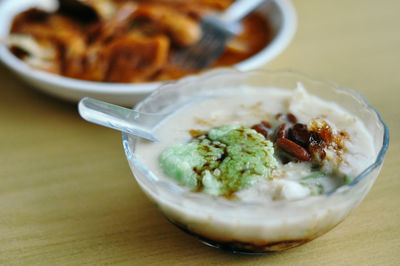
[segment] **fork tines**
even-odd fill
[[[201,22],[202,36],[200,40],[195,44],[191,46],[184,49],[176,54],[173,59],[174,63],[184,68],[192,70],[198,70],[206,67],[210,65],[221,55],[224,50],[225,45],[228,40],[233,36],[233,32],[227,29],[227,27],[218,20],[214,18],[210,17],[205,17]]]

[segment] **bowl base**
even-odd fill
[[[249,242],[236,241],[222,242],[207,238],[191,231],[185,226],[173,220],[168,217],[166,217],[169,221],[180,229],[184,232],[196,238],[206,245],[212,247],[224,250],[232,253],[252,255],[272,253],[274,252],[281,251],[296,247],[300,245],[305,244],[313,239],[307,239],[287,240],[271,242],[263,244],[257,244]]]

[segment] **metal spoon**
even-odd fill
[[[91,98],[87,97],[81,99],[78,105],[78,110],[81,117],[90,122],[127,133],[155,142],[159,141],[152,131],[155,125],[161,121],[166,115],[160,114],[144,113],[105,102]]]
[[[266,3],[272,0],[237,0],[225,11],[218,15],[204,17],[200,22],[200,24],[202,31],[202,37],[197,43],[182,50],[174,56],[173,61],[177,65],[187,69],[199,70],[209,66],[222,54],[225,49],[225,45],[235,34],[231,27],[236,24],[256,8],[263,3]]]

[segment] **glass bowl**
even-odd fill
[[[175,225],[209,245],[237,252],[250,253],[261,253],[288,249],[308,242],[329,231],[343,220],[362,200],[371,188],[379,173],[388,147],[389,137],[388,129],[378,112],[371,106],[361,94],[351,89],[341,87],[331,82],[316,79],[300,73],[285,71],[260,71],[242,72],[232,69],[219,69],[196,76],[190,76],[173,83],[164,85],[138,104],[135,109],[145,113],[153,113],[164,116],[185,104],[205,96],[209,97],[219,91],[226,93],[243,85],[265,88],[275,87],[293,90],[297,87],[297,83],[301,82],[308,92],[326,100],[333,101],[361,120],[373,137],[373,145],[376,151],[374,163],[365,168],[350,184],[344,185],[329,193],[297,200],[262,202],[241,202],[189,191],[171,181],[166,181],[154,174],[135,154],[135,144],[138,139],[134,135],[123,134],[123,144],[130,167],[136,180],[147,196],[154,201],[164,215]],[[149,124],[154,125],[156,122],[146,116]]]

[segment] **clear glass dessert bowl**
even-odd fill
[[[133,135],[123,134],[123,144],[130,167],[136,180],[145,193],[171,222],[186,232],[198,238],[206,244],[236,252],[257,253],[285,250],[308,242],[329,231],[343,220],[362,200],[371,188],[381,169],[389,141],[389,132],[379,113],[369,104],[363,96],[354,90],[341,87],[331,82],[316,79],[303,74],[287,71],[260,71],[242,72],[232,69],[219,69],[195,76],[189,76],[178,81],[164,85],[138,104],[135,109],[145,114],[143,123],[153,126],[162,118],[191,102],[220,93],[225,94],[239,89],[244,85],[261,89],[278,88],[294,90],[300,82],[309,93],[336,104],[357,117],[363,122],[373,138],[373,145],[376,152],[374,162],[368,166],[348,184],[327,193],[294,200],[244,202],[191,191],[173,181],[158,176],[148,166],[148,162],[140,160],[136,153],[136,144],[139,139]]]

